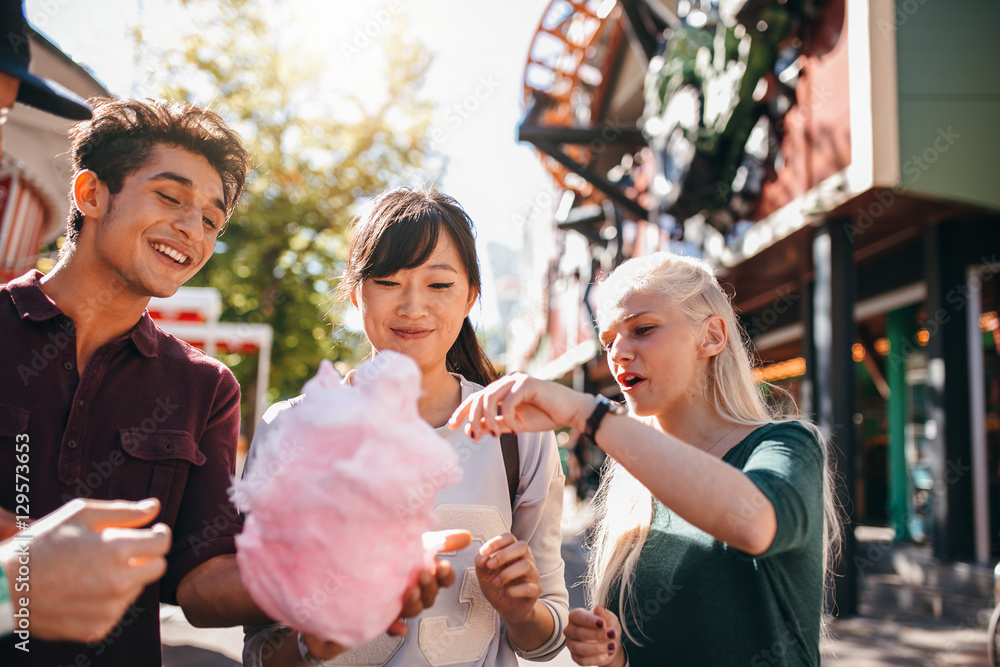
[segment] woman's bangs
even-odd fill
[[[370,262],[363,274],[363,278],[379,277],[391,275],[401,270],[416,268],[428,260],[436,247],[439,235],[440,222],[432,212],[425,210],[416,215],[397,218],[383,228]]]

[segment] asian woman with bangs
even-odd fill
[[[456,449],[463,471],[462,483],[439,491],[435,511],[440,529],[465,529],[473,533],[473,547],[447,555],[457,576],[456,586],[440,591],[434,605],[407,623],[406,636],[384,636],[340,656],[329,664],[401,665],[491,665],[515,667],[519,659],[547,660],[563,649],[568,610],[560,532],[564,478],[552,432],[526,433],[510,440],[505,452],[498,435],[475,440],[447,428],[448,419],[463,401],[499,377],[478,342],[469,315],[482,289],[472,221],[456,200],[438,192],[398,188],[379,195],[352,228],[348,261],[337,291],[358,309],[373,356],[388,349],[412,357],[422,372],[422,394],[417,404],[420,416]],[[248,635],[243,658],[260,653],[263,639]]]

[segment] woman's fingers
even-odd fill
[[[386,632],[388,635],[401,637],[405,637],[408,632],[408,627],[402,619],[395,619],[389,627]]]
[[[526,559],[533,563],[534,559],[529,547],[526,542],[518,540],[512,533],[505,533],[486,542],[480,549],[479,555],[476,560],[477,565],[488,569],[495,570],[520,559]]]
[[[622,631],[618,617],[603,606],[597,605],[594,609],[594,614],[604,621],[605,627],[613,638],[620,637]]]
[[[507,395],[516,379],[509,377],[497,381],[465,400],[451,417],[448,424],[450,428],[455,429],[464,424],[464,432],[474,440],[478,440],[484,433],[489,433],[495,436],[512,430],[509,424],[498,418],[499,414],[499,403]]]
[[[575,609],[570,612],[569,621],[564,631],[567,638],[579,641],[602,641],[605,636],[606,629],[606,625],[603,619],[596,615],[584,609]]]
[[[610,664],[614,659],[620,647],[620,630],[617,626],[617,619],[601,607],[597,607],[593,612],[582,609],[575,609],[570,612],[568,624],[564,631],[567,641],[567,646],[576,662],[582,665],[601,665]]]
[[[534,568],[533,563],[525,559],[522,559],[515,562],[494,573],[492,580],[494,585],[498,587],[503,587],[518,579],[532,575]]]
[[[456,577],[455,572],[450,562],[441,559],[437,559],[435,573],[439,589],[449,587],[454,584]]]
[[[511,585],[505,588],[506,595],[511,598],[538,598],[541,594],[541,585],[532,580],[528,580],[521,583]]]
[[[608,664],[613,657],[607,647],[596,644],[584,642],[576,642],[571,640],[567,640],[567,647],[571,654],[572,659],[579,665],[592,665],[596,666]]]

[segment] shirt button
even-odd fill
[[[71,362],[66,361],[63,365],[65,370],[70,371],[74,370],[74,364]]]
[[[77,441],[72,439],[67,442],[67,447],[71,449],[75,449],[77,446]]]

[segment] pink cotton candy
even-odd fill
[[[460,482],[458,458],[451,446],[419,417],[420,370],[410,358],[385,351],[356,369],[352,386],[342,385],[340,376],[329,362],[323,361],[316,376],[305,384],[303,401],[279,414],[268,437],[257,444],[247,476],[235,481],[231,493],[238,506],[249,513],[242,533],[236,537],[238,562],[243,583],[254,600],[273,620],[352,648],[383,633],[401,611],[402,594],[420,569],[428,566],[442,545],[431,536],[422,535],[434,525],[433,507],[438,489]]]

